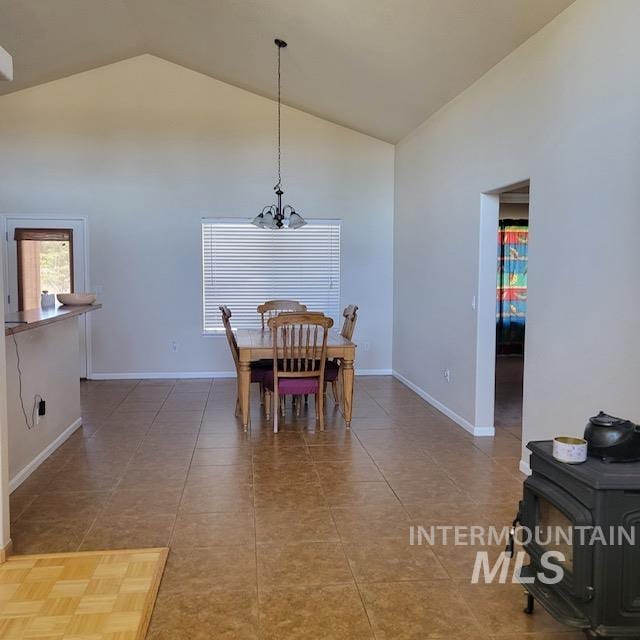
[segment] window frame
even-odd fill
[[[52,241],[69,242],[70,275],[70,293],[75,292],[74,271],[74,247],[73,228],[52,228],[44,227],[40,228],[28,227],[16,227],[14,231],[14,240],[16,244],[17,276],[18,311],[23,311],[24,295],[23,268],[23,251],[22,242],[27,241]],[[22,238],[23,235],[43,236],[39,238]],[[57,236],[67,236],[65,238]]]

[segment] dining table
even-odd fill
[[[242,422],[244,430],[248,430],[250,411],[251,362],[273,358],[273,337],[270,329],[254,328],[250,329],[238,329],[236,337],[239,359],[238,389]],[[353,399],[354,377],[354,367],[356,344],[345,338],[336,330],[331,329],[327,337],[327,358],[339,360],[342,384],[341,408],[347,429],[351,426]]]

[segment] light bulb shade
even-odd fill
[[[256,216],[251,222],[254,226],[261,228],[264,228],[264,215],[262,212]]]
[[[272,214],[269,210],[264,216],[263,228],[268,229],[273,229],[274,227],[274,219]]]
[[[307,224],[305,220],[296,212],[292,211],[289,216],[289,222],[288,227],[292,229],[297,229]]]

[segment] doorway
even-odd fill
[[[497,432],[507,432],[521,440],[522,433],[523,377],[524,369],[527,304],[529,215],[529,183],[501,193],[499,206],[496,302],[496,330],[494,423]]]
[[[480,200],[479,253],[477,295],[472,298],[472,307],[476,311],[477,329],[475,382],[476,380],[474,434],[483,436],[512,435],[521,440],[524,354],[524,346],[517,354],[516,341],[516,322],[507,324],[505,319],[501,329],[507,332],[506,337],[514,342],[513,347],[500,347],[500,352],[512,350],[513,359],[503,358],[498,362],[498,344],[506,339],[500,331],[500,317],[498,301],[500,297],[499,279],[501,251],[500,227],[509,221],[529,219],[530,184],[528,179],[504,187],[481,193]],[[515,305],[514,318],[519,318],[526,326],[526,298],[523,304]],[[525,325],[521,332],[521,345],[524,344]],[[506,298],[518,296],[509,292]],[[513,285],[517,286],[517,279],[512,279]],[[514,334],[507,333],[513,328]],[[518,293],[526,293],[526,288]],[[508,250],[509,257],[513,254]]]
[[[81,219],[17,217],[6,217],[6,292],[5,307],[7,312],[17,312],[40,307],[40,293],[45,290],[50,293],[83,292],[87,290],[86,262],[86,220]],[[88,321],[85,314],[78,317],[79,335],[79,378],[86,378],[88,369],[87,326]]]

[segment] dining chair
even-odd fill
[[[277,299],[279,300],[270,300],[265,302],[257,307],[257,311],[261,317],[261,322],[262,330],[264,330],[269,320],[281,312],[303,312],[307,311],[307,306],[297,301],[291,300]]]
[[[303,396],[293,396],[292,401],[296,412],[296,416],[299,417],[301,413]],[[277,315],[272,315],[267,321],[267,325],[270,331],[273,329],[273,322]],[[286,411],[284,397],[280,403],[281,415],[284,419]],[[325,315],[322,311],[310,311],[306,310],[305,313],[323,316]],[[307,406],[308,402],[308,394],[304,394],[304,405]],[[281,313],[291,313],[289,312],[278,312]]]
[[[223,325],[227,339],[233,358],[237,376],[239,379],[239,351],[235,335],[232,329],[230,320],[232,316],[230,309],[225,304],[218,307],[221,312]],[[264,400],[264,379],[265,373],[271,368],[271,360],[263,360],[251,363],[251,383],[256,383],[260,384],[261,404]],[[236,418],[239,412],[239,394],[237,394],[235,413]]]
[[[358,305],[351,304],[344,309],[343,314],[344,319],[341,331],[341,336],[350,341],[353,336],[357,320]],[[339,360],[329,360],[326,365],[325,376],[325,383],[331,383],[333,396],[336,403],[339,403],[338,382],[340,370],[340,364]]]
[[[261,317],[261,325],[263,332],[267,326],[270,328],[270,321],[282,312],[307,312],[307,306],[295,300],[281,299],[267,300],[256,308]],[[285,417],[285,401],[281,402],[281,416]],[[300,402],[298,398],[297,410],[299,414],[300,411]],[[295,402],[295,397],[293,401]]]
[[[272,369],[265,373],[264,382],[266,391],[265,398],[265,407],[268,419],[271,412],[271,401],[273,397],[273,412],[274,432],[278,433],[278,420],[280,397],[288,395],[298,396],[314,394],[316,402],[316,420],[320,425],[320,430],[324,432],[324,379],[326,360],[328,333],[334,322],[331,318],[319,313],[281,313],[270,321],[272,333],[273,357]]]

